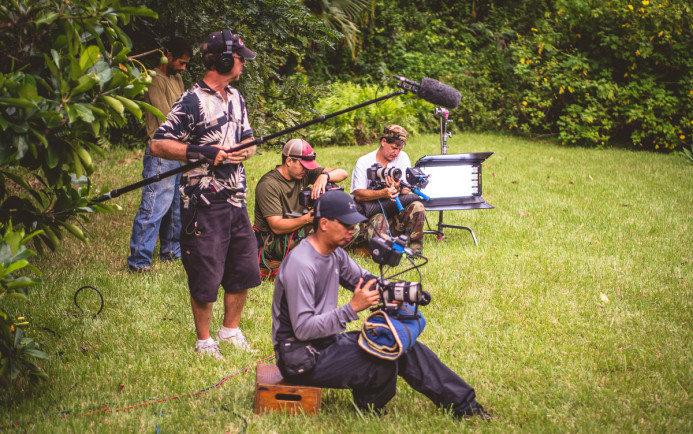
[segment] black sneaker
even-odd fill
[[[128,266],[128,271],[131,273],[144,274],[148,274],[155,275],[156,271],[152,269],[152,268],[148,266],[142,267],[136,267],[129,265]]]
[[[481,405],[477,402],[473,401],[469,408],[463,412],[455,412],[454,416],[458,418],[473,419],[471,418],[477,417],[483,421],[491,421],[495,419],[495,418],[485,411]]]

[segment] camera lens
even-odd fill
[[[401,178],[402,173],[400,169],[390,167],[392,168],[380,168],[376,170],[376,175],[383,183],[387,179],[385,178],[390,177],[397,181]]]

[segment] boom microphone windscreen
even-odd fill
[[[436,80],[424,77],[421,81],[417,95],[421,98],[435,105],[439,105],[451,109],[455,108],[459,105],[461,98],[460,92],[452,87],[444,84]]]

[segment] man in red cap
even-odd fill
[[[343,181],[349,175],[342,169],[321,167],[316,161],[316,155],[309,143],[301,139],[291,139],[284,145],[282,153],[282,163],[264,175],[257,184],[255,191],[255,226],[262,239],[261,258],[267,261],[281,261],[289,250],[312,232],[313,210],[304,213],[304,207],[300,202],[300,193],[309,186],[313,185],[310,196],[313,201],[324,193],[328,184]]]

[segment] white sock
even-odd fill
[[[235,336],[239,330],[239,328],[227,328],[222,325],[219,332],[220,337],[225,339],[231,337]]]

